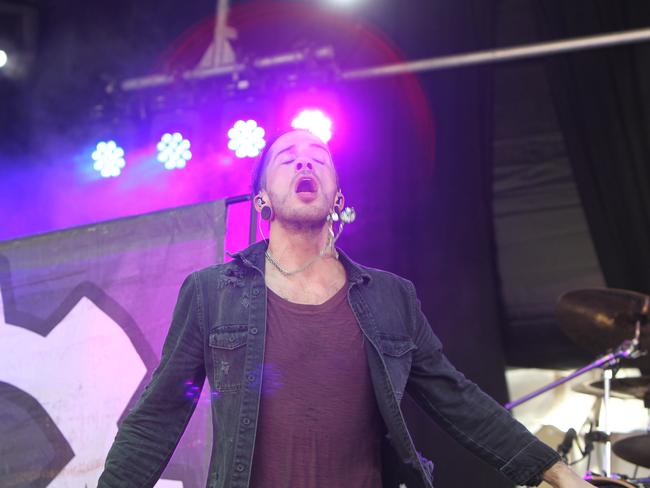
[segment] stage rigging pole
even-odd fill
[[[350,70],[342,72],[339,77],[344,80],[357,80],[421,72],[465,67],[484,64],[526,59],[556,54],[623,45],[650,41],[650,27],[633,30],[518,46],[459,54]],[[154,74],[122,81],[120,85],[123,91],[132,91],[170,84],[176,81],[176,77],[166,74]],[[234,63],[209,69],[199,68],[182,73],[179,78],[186,80],[232,75],[245,69],[243,64]],[[254,60],[251,67],[259,69],[276,65],[298,63],[306,60],[303,51]],[[226,8],[226,13],[218,16],[217,27],[223,22],[224,26],[219,32],[223,36],[221,48],[223,53],[226,32],[227,0],[219,0],[220,8]],[[316,58],[334,56],[330,48],[323,48],[312,52]]]
[[[218,0],[216,10],[215,28],[214,32],[213,45],[212,67],[215,67],[223,65],[225,60],[225,45],[226,39],[227,21],[229,10],[229,0]]]
[[[550,42],[480,51],[462,54],[430,58],[421,60],[346,71],[341,75],[344,80],[364,79],[385,76],[462,67],[483,64],[525,59],[561,53],[650,41],[650,28],[643,28],[634,30],[589,36]]]

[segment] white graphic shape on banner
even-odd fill
[[[48,488],[73,488],[96,486],[108,451],[117,432],[117,421],[146,373],[146,368],[123,329],[89,299],[84,296],[45,338],[24,328],[6,324],[2,298],[0,293],[0,380],[21,389],[36,399],[51,417],[72,448],[74,457],[48,486]],[[156,486],[168,488],[182,488],[182,483],[177,481],[162,481]]]

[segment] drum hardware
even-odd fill
[[[604,371],[611,371],[611,367],[617,365],[621,359],[633,359],[641,356],[642,354],[638,348],[639,344],[638,335],[632,340],[626,340],[615,350],[598,358],[594,361],[586,366],[574,372],[524,396],[505,405],[506,409],[510,410],[538,396],[582,375],[592,370],[600,368],[608,368]],[[604,396],[609,396],[609,379],[605,378],[606,387]]]
[[[612,445],[613,452],[621,458],[635,465],[650,468],[650,423],[646,432],[634,435],[627,435],[623,438],[615,441]],[[624,395],[625,399],[639,399],[644,401],[644,406],[650,410],[650,376],[637,376],[639,377],[620,378],[612,380],[611,385],[611,390]],[[595,382],[588,386],[598,395],[603,386],[602,382]],[[640,482],[644,484],[649,483],[647,478]]]
[[[595,430],[588,432],[584,435],[585,447],[585,453],[588,454],[593,450],[594,444],[599,443],[604,443],[611,442],[611,434],[608,434],[602,431]]]
[[[591,461],[591,455],[596,443],[605,443],[610,441],[610,436],[601,431],[591,430],[583,435],[584,441],[584,449],[580,447],[576,436],[575,442],[582,457],[568,464],[570,467],[582,461],[586,458],[588,459],[587,469],[589,469]],[[562,455],[559,449],[562,446],[558,446],[558,452]],[[567,458],[563,460],[567,463]],[[587,474],[592,474],[590,470]]]
[[[560,455],[562,459],[565,463],[568,462],[568,455],[574,442],[575,442],[577,438],[577,434],[576,429],[570,428],[566,433],[561,443],[558,445],[556,450]]]
[[[649,326],[650,296],[624,290],[606,289],[593,289],[569,292],[561,297],[556,311],[562,331],[579,345],[599,351],[607,350],[611,351],[585,366],[568,375],[505,405],[506,409],[510,410],[534,398],[590,371],[598,368],[603,369],[602,393],[602,425],[599,426],[602,431],[605,445],[602,462],[604,480],[611,472],[611,447],[609,423],[609,404],[614,371],[623,359],[636,359],[646,354],[650,344],[650,328]],[[630,485],[610,483],[610,486],[635,486]],[[592,439],[590,446],[596,441]]]
[[[609,408],[610,381],[612,377],[612,372],[611,367],[618,364],[621,359],[640,357],[640,351],[638,350],[639,340],[638,335],[639,329],[637,326],[637,333],[632,341],[625,341],[614,351],[600,357],[586,366],[537,390],[522,397],[506,404],[505,408],[509,410],[561,385],[590,371],[599,368],[605,368],[603,372],[604,385],[603,404],[603,424],[602,429],[608,437],[610,433],[607,413]],[[611,444],[608,439],[605,443],[603,459],[603,466],[606,475],[611,472]]]

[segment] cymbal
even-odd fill
[[[572,388],[574,392],[592,395],[595,396],[600,397],[604,396],[603,381],[597,381],[593,382],[585,382],[573,385]],[[635,399],[636,397],[629,394],[618,391],[616,391],[612,388],[610,391],[610,396],[613,398],[617,398],[627,400],[631,399]]]
[[[568,292],[561,297],[556,308],[556,313],[560,327],[569,338],[592,353],[602,353],[619,345],[626,340],[632,339],[635,334],[635,325],[638,319],[642,319],[641,324],[640,349],[645,350],[650,349],[650,325],[648,321],[648,309],[644,310],[646,300],[650,301],[650,297],[644,294],[620,289],[603,288],[599,289],[587,289]]]
[[[638,376],[634,377],[616,378],[610,380],[610,389],[613,395],[616,392],[616,396],[622,398],[634,398],[644,400],[650,391],[650,376]],[[604,380],[594,382],[588,385],[601,392],[601,396],[604,389]]]
[[[645,467],[650,469],[650,433],[642,433],[644,434],[633,435],[617,441],[612,444],[612,449],[615,454],[621,458],[633,464]]]

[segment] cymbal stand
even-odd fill
[[[611,381],[613,374],[611,366],[603,371],[603,376],[604,392],[602,401],[603,405],[603,424],[602,429],[605,433],[607,437],[604,445],[602,463],[603,476],[609,477],[611,473],[611,442],[610,438],[611,432],[609,424],[609,410],[611,391]]]
[[[548,384],[534,391],[504,405],[507,410],[511,410],[516,407],[538,396],[580,376],[594,369],[601,368],[610,368],[616,365],[623,359],[637,358],[643,354],[639,349],[640,323],[637,323],[636,332],[634,339],[625,341],[615,350],[605,355],[601,356],[591,363],[583,367],[566,376]]]
[[[611,352],[598,358],[594,361],[586,366],[568,375],[538,389],[518,399],[503,405],[507,410],[511,410],[516,407],[536,397],[584,374],[594,369],[600,368],[604,368],[603,376],[604,382],[603,409],[603,428],[608,437],[610,433],[609,424],[609,407],[611,380],[613,376],[612,369],[615,366],[623,359],[627,359],[636,358],[644,354],[639,348],[640,340],[640,331],[641,323],[639,319],[636,324],[635,331],[635,337],[631,340],[624,341],[618,348]],[[603,454],[603,464],[602,468],[605,472],[605,476],[609,476],[611,469],[611,443],[608,438]]]

